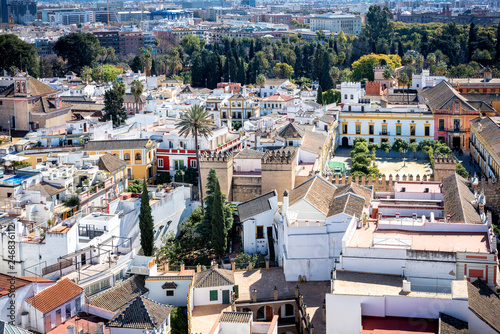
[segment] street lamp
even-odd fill
[[[402,151],[403,155],[403,160],[404,164],[403,167],[405,167],[406,160],[405,159],[405,154],[406,154],[408,150],[407,149],[403,149]]]

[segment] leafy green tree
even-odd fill
[[[127,190],[127,192],[134,193],[142,193],[143,187],[142,188],[142,183],[140,179],[136,179],[131,182],[129,182]]]
[[[29,75],[36,77],[40,76],[38,56],[36,48],[32,45],[20,39],[16,36],[12,34],[7,34],[3,35],[0,35],[0,54],[2,55],[0,58],[0,70],[4,70],[8,71],[9,68],[13,66],[22,66],[21,70],[26,70]]]
[[[456,166],[456,173],[461,176],[465,178],[468,178],[469,176],[469,174],[465,168],[461,163],[457,161]]]
[[[197,52],[201,50],[201,43],[200,38],[195,35],[191,34],[184,36],[180,42],[180,44],[183,48],[184,52],[190,56],[195,52]]]
[[[293,67],[285,63],[277,63],[273,68],[273,74],[279,78],[282,78],[291,79],[294,72]]]
[[[94,34],[90,33],[71,33],[58,39],[54,46],[54,50],[58,56],[68,61],[69,69],[79,73],[84,66],[88,66],[92,67],[95,65],[101,49],[100,42]]]
[[[390,151],[391,151],[392,147],[390,143],[390,142],[386,141],[388,142],[382,142],[381,145],[381,149],[385,151],[387,158]]]
[[[384,63],[392,68],[399,68],[401,65],[401,58],[397,55],[373,54],[368,55],[363,56],[352,64],[353,76],[355,80],[361,80],[362,78],[366,78],[371,81],[374,79],[373,67],[377,65],[381,65]]]
[[[224,254],[227,247],[227,232],[225,227],[224,210],[223,208],[224,204],[219,182],[217,182],[215,188],[214,195],[214,199],[212,207],[212,237],[211,241],[214,249],[221,259]]]
[[[199,159],[198,136],[202,136],[206,138],[212,134],[212,120],[208,111],[199,105],[195,105],[181,115],[180,120],[176,123],[176,128],[180,130],[179,134],[184,137],[193,136],[195,140],[196,163],[198,174],[198,184],[202,211],[204,214],[203,190],[200,171]]]
[[[392,150],[398,152],[400,152],[402,156],[402,152],[402,151],[408,149],[408,142],[401,138],[396,138],[393,143],[392,146]]]
[[[117,80],[117,76],[123,72],[123,70],[119,68],[114,66],[114,65],[107,64],[102,66],[102,77],[103,81],[108,82],[114,82]]]
[[[324,104],[326,105],[334,103],[340,103],[341,99],[341,97],[340,92],[335,89],[330,89],[322,93],[323,97],[322,98]]]
[[[154,256],[154,225],[153,218],[151,212],[151,208],[149,202],[149,195],[145,178],[143,181],[143,186],[141,198],[141,203],[139,217],[140,239],[141,247],[145,256]]]
[[[388,7],[382,7],[378,5],[371,5],[366,16],[366,21],[367,23],[365,32],[368,38],[372,45],[372,51],[377,52],[375,45],[378,40],[382,39],[388,39],[392,33],[394,29],[394,24],[390,21],[394,18],[392,14]]]
[[[363,137],[356,137],[353,142],[353,146],[354,146],[358,143],[363,143],[368,144],[366,139]]]
[[[188,320],[183,309],[179,307],[174,307],[170,313],[171,321],[172,332],[175,333],[181,334],[188,333]]]
[[[264,84],[266,80],[265,76],[263,75],[265,74],[259,74],[258,76],[257,74],[256,80],[256,84],[260,86],[264,85]]]
[[[323,105],[323,94],[321,84],[319,87],[318,85],[317,94],[316,103],[321,104],[319,105]]]
[[[128,118],[128,116],[123,106],[124,101],[123,96],[125,92],[125,89],[119,85],[115,84],[115,86],[111,89],[106,91],[104,95],[104,111],[106,112],[100,121],[106,121],[111,120],[113,121],[113,125],[118,126]]]
[[[414,142],[409,144],[409,150],[411,150],[414,154],[413,158],[415,159],[416,157],[416,151],[417,151],[419,147],[418,143]]]
[[[143,67],[142,61],[140,56],[137,55],[133,57],[129,65],[132,71],[135,73],[142,71]]]

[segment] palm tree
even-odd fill
[[[392,77],[392,67],[390,66],[386,66],[382,74],[383,78],[387,81],[388,85],[386,88],[387,90],[387,103],[389,103],[389,91],[390,81],[389,81]]]
[[[403,85],[403,101],[404,99],[404,93],[405,87],[410,81],[408,75],[406,73],[402,73],[398,78],[398,82]]]
[[[179,134],[185,137],[194,136],[195,140],[195,147],[197,167],[198,177],[198,185],[199,189],[202,212],[203,215],[204,213],[203,190],[200,169],[199,159],[198,136],[200,135],[206,138],[212,134],[212,120],[208,111],[199,105],[195,105],[182,114],[175,127],[179,130]]]
[[[134,80],[131,84],[131,92],[134,96],[135,101],[136,105],[136,113],[138,113],[139,109],[140,96],[141,96],[144,90],[144,86],[142,82],[138,80]]]

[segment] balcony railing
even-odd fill
[[[447,132],[454,133],[456,133],[469,132],[469,128],[461,127],[453,127],[449,129],[448,128]]]
[[[381,131],[380,130],[379,135],[390,135],[390,132],[388,131]]]

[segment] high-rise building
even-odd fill
[[[13,15],[14,23],[19,24],[27,24],[31,23],[37,19],[37,4],[35,0],[7,0],[8,13]]]
[[[8,23],[9,14],[7,0],[0,0],[0,23]]]

